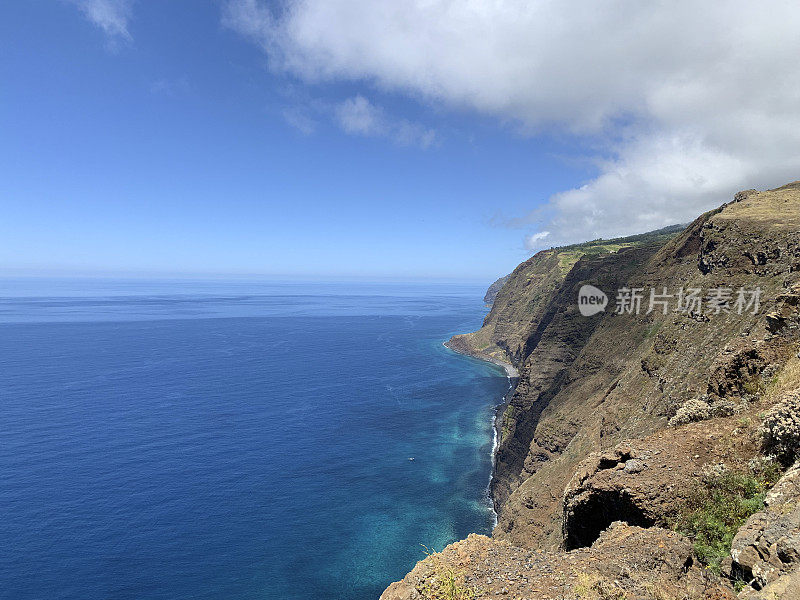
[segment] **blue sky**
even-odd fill
[[[68,2],[5,2],[0,9],[1,72],[0,121],[0,199],[5,217],[0,221],[0,267],[7,272],[188,274],[345,275],[488,279],[507,272],[527,256],[520,233],[497,224],[498,217],[523,214],[538,202],[585,175],[581,166],[564,162],[559,145],[523,137],[486,118],[452,112],[389,93],[367,90],[389,111],[435,131],[436,141],[428,147],[387,138],[355,135],[326,119],[304,133],[286,121],[297,99],[335,105],[358,95],[366,85],[351,82],[304,85],[289,75],[270,70],[260,49],[221,24],[220,7],[214,3],[180,2],[138,3],[129,25],[131,41],[112,39]]]
[[[385,0],[299,0],[291,4],[253,0],[147,2],[140,0],[11,0],[0,8],[0,274],[220,275],[414,277],[490,280],[509,271],[539,247],[632,233],[687,220],[727,200],[736,189],[784,184],[800,173],[800,81],[794,59],[798,54],[796,3],[782,3],[766,16],[742,2],[699,10],[691,1],[651,10],[643,20],[638,3],[585,4],[578,14],[574,2],[389,2]],[[600,35],[615,26],[619,36]]]

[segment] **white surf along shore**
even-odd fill
[[[493,437],[491,453],[491,469],[485,495],[493,517],[493,529],[498,525],[498,517],[491,492],[491,487],[495,469],[496,459],[496,453],[499,446],[501,424],[500,419],[513,393],[519,378],[519,371],[511,363],[476,353],[465,353],[450,347],[447,341],[442,345],[453,352],[504,368],[508,382],[508,388],[500,403],[494,406],[492,417],[492,431]]]

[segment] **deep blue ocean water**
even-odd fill
[[[441,343],[454,333],[476,329],[484,315],[481,287],[449,285],[0,280],[0,599],[372,599],[424,557],[421,543],[435,550],[472,532],[488,533],[493,519],[486,497],[490,466],[492,410],[508,387],[504,375],[495,367],[449,352]]]

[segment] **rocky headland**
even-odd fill
[[[500,290],[506,282],[510,277],[510,274],[505,276],[501,277],[494,281],[487,290],[484,299],[484,303],[490,306],[493,304]]]
[[[381,600],[494,598],[535,599],[579,599],[800,598],[800,329],[800,181],[769,191],[748,190],[689,224],[646,234],[541,251],[520,265],[502,282],[481,330],[450,339],[449,348],[514,368],[519,382],[498,419],[499,440],[491,489],[499,521],[491,538],[474,535],[420,561],[411,573],[385,590]],[[605,311],[585,317],[578,304],[579,290],[589,283],[609,296]]]

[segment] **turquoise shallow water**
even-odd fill
[[[492,521],[486,494],[490,465],[492,409],[508,387],[499,369],[450,352],[440,344],[453,333],[477,328],[484,314],[480,287],[431,285],[271,284],[204,282],[92,282],[9,280],[0,282],[0,514],[0,599],[59,598],[372,599],[423,557],[421,544],[437,549],[472,532],[488,532]]]

